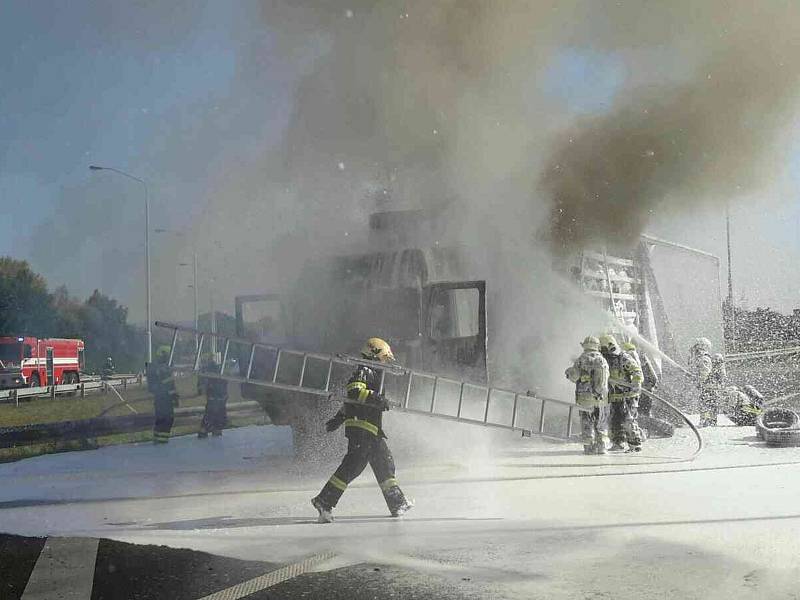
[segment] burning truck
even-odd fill
[[[367,337],[377,336],[390,340],[397,359],[402,365],[478,383],[491,382],[487,323],[493,320],[485,274],[471,272],[458,248],[438,246],[444,215],[423,210],[377,212],[370,217],[370,246],[383,248],[381,252],[331,257],[306,264],[293,287],[287,294],[271,293],[236,297],[237,336],[255,341],[311,352],[335,353],[360,346]],[[682,362],[690,341],[701,330],[716,343],[722,343],[721,302],[719,296],[719,261],[715,256],[656,238],[644,237],[633,251],[625,253],[582,252],[572,257],[569,272],[575,285],[622,321],[636,326],[643,338]],[[293,390],[268,389],[243,382],[242,396],[260,401],[274,424],[292,426],[299,453],[317,446],[324,431],[322,424],[334,410],[330,402]],[[253,375],[264,378],[275,369],[274,358],[265,356],[253,362]],[[247,364],[247,357],[240,357],[240,364]],[[701,276],[688,278],[687,272]]]

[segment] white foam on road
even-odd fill
[[[12,463],[0,464],[0,503],[23,499],[32,500],[63,500],[137,496],[144,497],[182,492],[192,485],[193,480],[205,478],[219,482],[219,475],[250,471],[262,467],[275,459],[292,455],[292,435],[289,427],[261,427],[253,426],[229,430],[220,438],[198,439],[193,435],[172,438],[169,444],[157,445],[147,442],[104,447],[94,450],[44,455]]]

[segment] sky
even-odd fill
[[[201,312],[212,302],[231,311],[234,294],[261,291],[264,285],[253,273],[269,246],[256,244],[235,255],[226,251],[226,238],[214,231],[214,220],[233,218],[220,212],[219,194],[238,194],[235,181],[245,169],[266,170],[277,167],[259,163],[280,147],[293,116],[298,85],[330,49],[329,40],[311,32],[306,43],[293,53],[277,43],[282,26],[261,17],[257,2],[97,2],[78,0],[71,2],[9,0],[0,5],[0,197],[4,217],[0,223],[0,254],[27,260],[54,285],[66,284],[72,294],[86,297],[95,287],[129,305],[132,319],[143,319],[143,191],[140,185],[114,173],[89,171],[88,164],[113,166],[148,181],[152,229],[167,229],[169,233],[152,233],[153,309],[156,319],[191,318],[191,271],[178,267],[197,251],[200,257]],[[800,278],[796,267],[800,254],[800,147],[775,164],[782,177],[775,184],[730,200],[736,297],[750,306],[770,306],[786,312],[800,305]],[[567,117],[600,114],[611,108],[631,74],[622,55],[586,47],[564,46],[545,66],[535,82],[542,94],[561,106]],[[647,232],[720,255],[725,268],[725,215],[719,205],[690,207],[654,215]],[[293,226],[271,213],[275,206],[243,186],[236,207],[250,207],[240,217],[254,237],[274,235],[277,228]],[[797,126],[796,117],[784,127],[788,136]]]

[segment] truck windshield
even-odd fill
[[[14,342],[15,343],[0,343],[0,360],[6,368],[13,365],[18,366],[20,365],[22,353],[22,344]]]

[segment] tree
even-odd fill
[[[40,336],[48,335],[55,323],[52,296],[48,293],[45,279],[31,270],[27,262],[13,259],[9,257],[0,257],[0,334],[24,334]]]
[[[119,370],[136,371],[142,368],[144,352],[144,344],[141,336],[136,329],[127,323],[127,308],[118,304],[117,301],[95,290],[82,307],[82,332],[86,342],[87,365],[95,369],[99,369],[106,357],[112,356]]]

